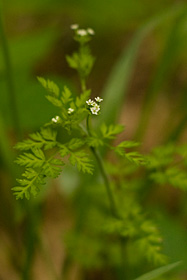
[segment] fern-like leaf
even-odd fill
[[[86,154],[85,152],[81,151],[77,151],[72,153],[71,152],[69,160],[72,165],[76,165],[79,171],[83,171],[85,173],[93,174],[93,165],[92,165],[90,160]]]
[[[101,129],[102,137],[106,139],[113,139],[115,138],[117,134],[121,133],[124,129],[124,126],[122,125],[110,125],[108,126],[104,124],[101,127]]]
[[[24,154],[19,156],[15,161],[18,164],[22,166],[31,167],[35,168],[40,167],[44,164],[45,160],[45,156],[42,150],[40,149],[33,149],[33,153],[24,153]]]
[[[45,89],[46,89],[56,97],[60,96],[59,95],[59,91],[60,92],[59,88],[54,82],[49,80],[45,80],[45,79],[41,77],[37,77],[38,80]]]
[[[52,158],[51,158],[45,162],[43,166],[43,173],[47,176],[51,178],[56,178],[60,175],[61,171],[62,171],[61,166],[65,165],[64,164],[60,159]]]
[[[35,170],[32,168],[27,168],[25,172],[22,175],[22,176],[28,178],[26,179],[17,179],[17,181],[19,184],[19,186],[16,186],[11,189],[13,190],[15,197],[16,195],[16,199],[23,199],[25,196],[25,198],[30,199],[30,195],[32,194],[32,195],[36,196],[39,191],[41,187],[41,186],[45,184],[45,177],[44,175],[39,173]]]
[[[27,139],[21,142],[18,142],[15,146],[16,149],[21,150],[26,150],[39,149],[43,147],[44,147],[45,150],[50,149],[56,146],[56,137],[57,133],[51,129],[49,128],[43,128],[42,127],[41,132],[37,132],[29,135],[31,139]]]
[[[145,165],[149,162],[148,161],[144,156],[137,152],[130,152],[125,154],[125,158],[131,162],[132,163],[136,164],[137,166],[141,165]]]
[[[121,156],[125,156],[126,152],[125,149],[133,148],[139,146],[139,143],[134,141],[124,141],[122,142],[117,146],[114,148],[115,152]]]

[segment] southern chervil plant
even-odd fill
[[[79,171],[93,175],[95,165],[97,165],[105,187],[105,193],[110,206],[110,215],[103,214],[101,209],[97,220],[102,219],[100,224],[103,226],[97,228],[96,236],[102,236],[104,232],[113,236],[117,236],[119,243],[124,239],[134,241],[137,252],[138,250],[150,260],[156,263],[162,263],[164,259],[163,255],[159,251],[161,240],[157,231],[150,221],[147,220],[137,202],[128,201],[126,198],[126,191],[123,181],[119,181],[121,188],[119,192],[119,187],[115,186],[115,179],[111,180],[112,174],[105,164],[98,150],[105,148],[109,149],[131,166],[133,165],[137,168],[143,165],[147,164],[147,159],[142,155],[136,151],[131,150],[139,145],[133,141],[124,141],[116,146],[112,145],[111,141],[115,139],[124,129],[122,125],[104,124],[98,129],[94,130],[91,123],[93,118],[98,118],[102,111],[102,103],[105,101],[100,97],[91,98],[91,91],[86,88],[86,80],[92,68],[94,62],[94,58],[91,53],[88,43],[92,38],[94,32],[91,28],[85,29],[79,29],[79,25],[75,24],[70,27],[74,33],[74,39],[79,43],[79,49],[70,56],[67,56],[67,61],[70,66],[78,72],[81,84],[81,94],[76,97],[65,85],[62,90],[52,81],[39,77],[38,79],[41,84],[46,90],[46,97],[54,106],[58,108],[59,114],[55,116],[37,132],[30,135],[30,138],[19,143],[14,147],[23,153],[17,157],[16,163],[26,168],[21,179],[17,179],[18,185],[12,188],[17,199],[30,198],[31,194],[35,197],[45,183],[47,178],[56,178],[61,174],[63,167],[68,160],[70,164],[77,167]],[[66,132],[66,141],[57,136],[60,129]],[[102,252],[98,251],[100,255],[106,255],[106,252]],[[87,225],[92,221],[89,215]],[[97,199],[104,197],[102,193],[102,197],[97,195]],[[102,250],[107,250],[105,245]],[[124,170],[120,167],[118,171]],[[95,225],[92,223],[91,228]],[[90,231],[86,229],[85,232]]]

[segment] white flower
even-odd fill
[[[87,35],[87,31],[84,29],[79,29],[78,31],[77,29],[77,34],[81,36],[86,36]]]
[[[60,117],[58,116],[54,117],[56,118],[52,118],[52,122],[57,123],[60,119]]]
[[[95,32],[92,28],[88,28],[87,30],[88,34],[93,35],[95,34]]]
[[[90,99],[86,101],[87,105],[91,106],[95,106],[97,104],[92,100]]]
[[[99,103],[103,101],[104,100],[99,97],[97,97],[95,98],[96,102],[100,102]]]
[[[91,107],[89,108],[92,114],[98,115],[98,113],[100,110],[100,105],[99,105],[93,100],[90,99],[86,101],[87,105],[88,105]]]
[[[74,112],[74,109],[72,108],[68,108],[68,114],[70,114]]]
[[[79,27],[79,25],[77,24],[73,24],[69,27],[73,30],[77,30]]]
[[[95,106],[90,108],[92,114],[98,115],[98,113],[100,110],[100,106],[96,104]]]

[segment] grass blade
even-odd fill
[[[184,19],[186,16],[186,9],[179,14],[179,16],[173,22],[168,39],[167,40],[165,48],[161,57],[160,62],[156,70],[156,72],[150,85],[145,96],[144,102],[143,106],[142,111],[138,125],[138,129],[136,133],[136,140],[137,138],[140,142],[141,141],[144,135],[148,125],[153,108],[156,103],[156,99],[157,99],[161,92],[160,90],[165,82],[167,81],[172,69],[172,67],[177,56],[179,52],[179,43],[180,45],[179,35],[181,26],[181,22],[183,25]]]
[[[163,274],[168,272],[175,268],[181,264],[180,260],[179,262],[171,263],[173,264],[166,265],[154,270],[139,277],[134,280],[150,280],[155,279],[160,276],[163,275]]]
[[[146,23],[138,30],[131,42],[127,50],[125,49],[117,62],[113,68],[102,94],[101,94],[105,101],[102,107],[102,113],[99,119],[100,123],[104,122],[108,124],[112,122],[115,122],[117,118],[120,111],[121,105],[126,95],[131,76],[133,71],[135,62],[138,52],[140,45],[148,33],[161,23],[169,18],[175,16],[184,9],[185,5],[178,5],[169,10],[165,11],[160,15],[156,16]]]
[[[18,113],[16,96],[14,82],[13,77],[12,66],[9,49],[8,44],[4,30],[3,21],[2,22],[1,10],[0,13],[0,36],[2,44],[2,51],[4,60],[6,77],[7,83],[7,87],[9,98],[9,105],[11,109],[12,118],[12,122],[14,126],[15,134],[16,134],[18,139],[22,138],[21,137],[21,131],[19,119],[19,115]]]

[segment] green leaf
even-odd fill
[[[60,148],[59,153],[61,157],[65,157],[66,156],[70,153],[70,150],[65,146],[67,145],[62,145],[62,144],[58,147]]]
[[[130,148],[136,147],[140,145],[138,142],[132,141],[124,141],[122,142],[118,145],[119,146],[114,147],[115,152],[121,156],[125,156],[125,152],[126,154],[125,150],[127,147],[127,149]]]
[[[63,91],[62,94],[61,98],[62,102],[64,105],[70,103],[72,100],[72,94],[70,90],[65,86]]]
[[[176,150],[176,146],[172,143],[170,143],[168,144],[163,146],[157,147],[151,152],[153,153],[148,156],[149,162],[150,163],[148,167],[151,168],[157,168],[162,167],[162,168],[166,166],[172,162],[174,157],[174,154]]]
[[[57,133],[51,129],[49,128],[43,128],[42,127],[41,132],[37,132],[29,135],[31,139],[27,139],[21,142],[18,142],[15,146],[16,149],[21,150],[26,150],[39,149],[43,147],[44,147],[45,150],[50,149],[56,146],[56,137]]]
[[[57,132],[49,128],[41,128],[41,134],[43,137],[43,139],[50,141],[56,141]]]
[[[41,149],[36,149],[32,151],[35,154],[29,153],[24,153],[24,154],[19,156],[15,161],[18,164],[22,166],[31,167],[35,168],[40,167],[44,164],[45,160],[45,157]]]
[[[136,247],[141,253],[148,261],[157,265],[160,264],[165,264],[167,259],[165,255],[160,252],[161,247],[160,246],[160,238],[156,235],[153,233],[140,238],[135,241],[135,245]]]
[[[120,133],[124,130],[124,126],[122,125],[112,125],[106,126],[108,125],[104,124],[101,127],[101,131],[103,138],[108,139],[114,139],[116,135]]]
[[[84,145],[84,140],[83,140],[79,138],[74,138],[69,141],[71,142],[68,142],[67,147],[68,145],[68,149],[73,150],[74,150],[78,149]]]
[[[54,82],[49,80],[45,80],[45,79],[41,77],[37,77],[38,80],[44,88],[48,90],[50,93],[54,94],[55,97],[58,97],[59,96],[59,92],[60,92],[59,88]]]
[[[89,158],[86,154],[86,153],[82,151],[79,151],[71,153],[69,160],[72,165],[76,165],[79,171],[83,171],[85,173],[93,174],[93,165],[91,164],[91,160]]]
[[[166,170],[166,177],[168,181],[172,186],[180,188],[184,190],[187,190],[187,176],[186,171],[184,171],[180,169],[177,167],[171,167]]]
[[[72,56],[67,55],[66,58],[67,61],[69,66],[74,69],[78,69],[78,63],[77,54],[73,54]]]
[[[179,262],[177,262],[167,265],[161,267],[154,270],[139,277],[134,280],[151,280],[155,279],[164,274],[172,270],[181,264],[180,260]]]
[[[90,96],[91,92],[90,90],[86,90],[86,91],[82,93],[78,98],[77,96],[75,103],[78,108],[85,106],[86,102]]]
[[[64,164],[61,160],[54,158],[52,158],[50,159],[44,163],[43,168],[42,166],[43,174],[44,174],[49,177],[52,178],[57,178],[60,174],[62,170],[60,166],[64,165]]]
[[[136,164],[137,165],[144,165],[148,163],[148,161],[144,156],[137,152],[128,152],[130,153],[125,153],[125,158],[129,160],[131,162]]]
[[[58,99],[50,95],[47,95],[46,97],[49,102],[50,102],[55,106],[60,108],[61,106],[62,108],[62,102]]]
[[[19,150],[29,150],[35,148],[40,148],[44,145],[43,144],[42,142],[36,142],[30,139],[27,139],[21,142],[18,142],[14,147]]]
[[[32,168],[28,168],[22,175],[22,176],[28,178],[26,179],[17,179],[17,181],[20,185],[21,186],[16,186],[11,189],[13,190],[15,197],[16,195],[16,199],[23,199],[25,195],[25,198],[30,199],[30,194],[36,196],[39,191],[41,187],[41,186],[45,184],[45,177],[44,175],[39,173],[33,169]]]
[[[104,144],[103,140],[99,137],[95,135],[93,136],[87,137],[86,141],[89,147],[99,148],[97,147],[102,146],[104,145]]]
[[[94,63],[95,59],[92,55],[90,50],[89,46],[85,45],[86,44],[82,45],[81,43],[81,46],[78,52],[74,52],[71,56],[66,56],[66,59],[70,67],[76,70],[79,74],[81,79],[86,79],[88,75],[89,75]]]

